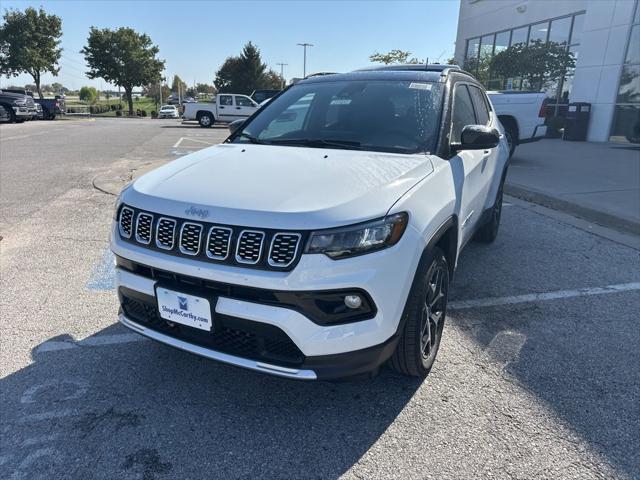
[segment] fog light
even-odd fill
[[[344,303],[348,308],[352,309],[356,309],[360,308],[362,304],[362,300],[360,296],[358,295],[347,295],[344,299]]]

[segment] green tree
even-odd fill
[[[53,15],[48,15],[41,7],[38,11],[28,6],[24,12],[16,10],[7,10],[3,17],[4,23],[0,28],[0,74],[10,77],[25,73],[33,77],[39,97],[43,98],[40,84],[42,74],[49,72],[54,75],[58,74],[60,68],[58,64],[62,50],[59,46],[62,33],[62,23],[60,17]]]
[[[217,72],[214,85],[218,92],[222,93],[227,92],[250,94],[254,89],[271,88],[282,88],[282,81],[280,76],[272,70],[268,69],[266,64],[262,62],[259,49],[249,41],[244,47],[242,53],[236,57],[228,57]]]
[[[180,93],[180,94],[183,98],[187,89],[187,85],[178,75],[174,75],[171,88],[171,91],[177,95]]]
[[[69,91],[68,89],[64,87],[61,83],[55,82],[51,84],[51,86],[52,92],[56,94],[64,93]]]
[[[98,97],[98,92],[94,87],[82,86],[79,92],[79,98],[80,100],[90,104],[94,104]]]
[[[153,83],[159,82],[164,65],[164,60],[157,59],[159,48],[152,44],[150,37],[145,34],[138,34],[134,29],[123,27],[114,30],[91,27],[87,44],[81,51],[90,69],[86,76],[93,79],[101,77],[110,83],[120,86],[124,89],[129,109],[129,116],[134,114],[132,94],[133,88]]]
[[[203,83],[198,83],[196,86],[196,90],[198,93],[213,94],[216,92],[215,86]]]
[[[527,45],[523,43],[516,44],[502,51],[493,57],[489,64],[491,72],[495,75],[505,78],[521,77],[528,81],[530,88],[537,90],[543,90],[550,81],[563,77],[569,71],[575,67],[575,56],[568,51],[564,43],[550,42],[544,42],[537,40]]]
[[[382,53],[376,52],[374,54],[370,55],[369,60],[374,63],[393,64],[415,64],[424,63],[424,60],[421,60],[415,57],[409,58],[412,52],[395,49],[386,53]]]
[[[166,101],[170,95],[171,91],[167,85],[163,85],[160,87],[159,83],[152,83],[154,84],[149,84],[142,89],[143,95],[154,100],[156,104],[161,106],[160,103]],[[163,94],[160,96],[160,92]]]

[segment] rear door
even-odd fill
[[[240,117],[234,117],[234,112],[235,108],[233,100],[233,95],[223,94],[217,95],[217,108],[218,116],[217,120],[221,121],[230,122]]]
[[[247,96],[241,95],[235,95],[235,112],[236,118],[246,118],[250,116],[257,110],[258,106],[252,99]]]
[[[471,237],[475,227],[482,213],[486,192],[484,171],[491,152],[480,150],[460,150],[450,160],[451,167],[459,198],[460,241],[463,246]],[[460,143],[462,130],[465,126],[477,124],[473,101],[466,83],[457,83],[454,88],[450,137],[450,143]]]

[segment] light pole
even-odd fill
[[[302,46],[304,50],[303,78],[306,77],[306,55],[307,47],[315,46],[313,44],[307,43],[299,43],[296,45]]]
[[[283,67],[289,65],[285,63],[277,63],[275,64],[280,66],[281,73],[280,74],[283,83],[282,88],[284,89],[286,85],[286,82],[283,75]]]

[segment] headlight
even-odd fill
[[[23,98],[18,98],[13,101],[14,106],[15,105],[20,106],[24,106],[27,104],[27,100]]]
[[[365,254],[395,245],[401,238],[406,228],[408,221],[408,215],[406,211],[369,222],[334,229],[312,232],[305,248],[305,253],[322,253],[333,259],[338,259]]]

